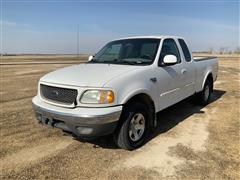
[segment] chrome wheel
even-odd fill
[[[204,93],[204,100],[207,101],[209,97],[210,92],[210,88],[208,84],[205,88]]]
[[[145,128],[145,120],[144,116],[140,113],[136,113],[132,118],[129,125],[129,136],[131,140],[135,142],[136,141],[138,141],[143,135]]]

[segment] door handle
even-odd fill
[[[186,69],[182,69],[181,72],[183,74],[184,74],[188,71]]]
[[[150,77],[150,81],[154,82],[153,83],[157,82],[157,78],[155,77],[151,78]]]

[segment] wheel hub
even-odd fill
[[[136,113],[132,118],[130,122],[129,129],[129,136],[132,141],[138,141],[143,135],[145,128],[145,120],[144,116],[140,113]]]

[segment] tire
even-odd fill
[[[116,132],[114,134],[114,140],[117,146],[123,149],[129,150],[133,150],[143,145],[146,141],[150,131],[150,124],[151,114],[146,105],[142,103],[134,103],[127,105],[124,109],[120,119],[120,123],[118,128]]]
[[[196,104],[203,105],[203,106],[207,105],[210,101],[213,90],[213,81],[212,81],[209,79],[207,79],[205,83],[204,87],[202,91],[196,94],[196,98],[195,99]]]

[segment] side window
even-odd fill
[[[178,39],[179,43],[181,47],[186,61],[189,62],[191,61],[191,55],[187,46],[184,40],[182,39]]]
[[[163,60],[166,55],[175,55],[177,58],[179,64],[181,61],[180,54],[177,46],[174,40],[172,39],[165,39],[162,46],[161,53],[160,55],[158,64],[161,65],[163,64]]]

